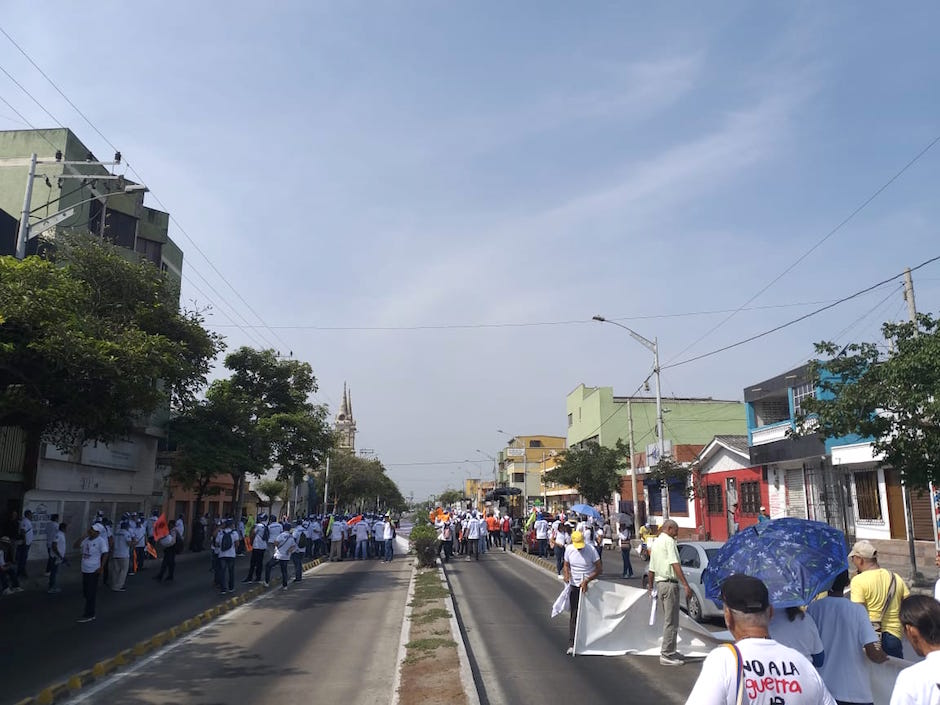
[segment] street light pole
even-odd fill
[[[22,213],[19,225],[15,255],[17,259],[24,259],[26,251],[26,243],[28,238],[29,222],[29,217],[34,179],[36,175],[37,157],[37,153],[32,153],[31,157]]]
[[[594,315],[593,320],[604,323],[609,323],[624,329],[638,342],[653,353],[654,363],[656,402],[658,445],[658,462],[663,460],[665,455],[665,446],[663,424],[663,415],[661,391],[661,378],[658,347],[658,337],[651,341],[628,327],[618,322],[607,319],[599,315]],[[668,483],[663,482],[661,488],[663,521],[669,518],[669,506]]]

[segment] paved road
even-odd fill
[[[476,664],[475,676],[482,687],[481,702],[485,705],[543,705],[547,702],[647,702],[667,705],[684,703],[700,670],[698,663],[680,667],[661,667],[656,657],[566,657],[568,623],[567,614],[550,620],[550,608],[562,585],[552,574],[525,561],[499,551],[490,551],[477,562],[452,561],[445,567]]]
[[[324,564],[307,573],[303,581],[284,592],[277,590],[229,614],[151,658],[70,700],[70,705],[111,702],[132,705],[174,704],[203,705],[273,702],[388,703],[391,698],[412,559],[384,563],[376,561],[348,561]]]

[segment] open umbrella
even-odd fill
[[[592,506],[584,504],[576,504],[571,507],[571,511],[584,515],[593,517],[596,519],[601,519],[601,514]]]
[[[720,603],[720,587],[723,580],[733,574],[744,574],[759,578],[767,585],[771,603],[778,608],[807,605],[817,594],[828,589],[835,577],[847,568],[847,550],[844,532],[824,523],[794,518],[784,518],[756,524],[733,535],[710,560],[702,578],[707,597]]]

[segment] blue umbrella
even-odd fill
[[[571,507],[571,510],[579,514],[593,517],[596,519],[601,519],[601,514],[592,506],[584,504],[576,504]]]
[[[733,535],[710,560],[702,578],[706,596],[720,604],[720,585],[731,574],[744,574],[759,578],[767,585],[771,603],[778,608],[807,605],[818,593],[828,590],[835,577],[848,568],[846,540],[843,532],[825,523],[794,518],[783,518],[756,524]]]

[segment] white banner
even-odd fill
[[[587,593],[581,595],[576,626],[574,652],[576,656],[598,655],[603,656],[635,655],[658,656],[661,650],[662,634],[662,615],[660,610],[655,610],[655,620],[651,623],[651,601],[646,590],[602,580],[591,584]],[[686,656],[703,657],[716,647],[733,639],[728,631],[711,632],[680,612],[677,650]],[[913,661],[890,658],[885,664],[868,663],[875,705],[888,705],[898,671],[912,665]],[[905,642],[905,655],[910,652],[909,644]]]

